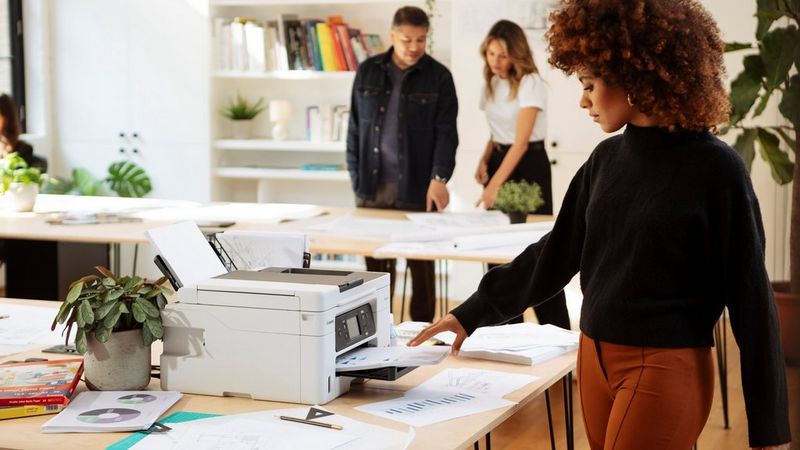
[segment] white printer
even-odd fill
[[[235,271],[202,280],[178,290],[178,303],[169,304],[162,314],[164,329],[164,349],[161,359],[161,385],[164,390],[223,396],[242,396],[256,399],[308,404],[324,404],[348,391],[354,376],[361,377],[365,374],[336,375],[335,363],[336,357],[362,345],[384,347],[389,345],[390,324],[389,307],[389,274],[383,273],[339,271],[301,268],[270,268],[259,271]]]

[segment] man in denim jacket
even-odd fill
[[[416,7],[402,7],[395,13],[390,34],[393,46],[385,53],[369,58],[359,66],[353,86],[347,144],[347,162],[357,206],[425,211],[442,211],[450,201],[446,185],[453,172],[458,141],[456,125],[458,106],[452,75],[448,69],[425,53],[429,21],[424,11]],[[411,320],[432,321],[435,309],[434,266],[432,261],[408,260],[414,286],[410,308]],[[393,294],[395,261],[367,258],[367,270],[389,272],[392,276],[391,290]]]

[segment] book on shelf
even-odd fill
[[[347,128],[349,120],[349,107],[346,105],[319,104],[306,107],[306,136],[308,141],[315,142],[338,142],[346,140],[347,136]]]
[[[301,165],[301,170],[312,171],[336,171],[343,170],[342,164],[323,164],[309,163]]]
[[[83,371],[83,358],[17,363],[0,365],[0,418],[20,417],[29,415],[44,414],[59,411],[68,404]]]

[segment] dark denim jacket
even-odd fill
[[[451,178],[455,164],[455,154],[458,143],[456,124],[458,105],[452,75],[448,69],[428,55],[424,55],[416,65],[408,69],[401,88],[398,122],[398,186],[396,207],[401,209],[424,210],[426,205],[426,196],[430,180],[436,176],[447,179]],[[379,180],[381,129],[386,118],[384,112],[392,89],[389,68],[393,47],[385,53],[369,58],[359,66],[353,86],[347,144],[347,164],[355,194],[360,198],[374,200]]]

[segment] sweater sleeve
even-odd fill
[[[774,297],[765,267],[765,237],[758,204],[749,177],[741,164],[738,170],[738,179],[733,186],[726,189],[729,194],[728,211],[723,214],[723,220],[729,224],[728,237],[723,234],[721,263],[725,271],[723,277],[728,310],[735,339],[740,350],[742,384],[748,421],[749,442],[751,447],[777,445],[789,442],[791,438],[789,429],[787,389],[784,360]]]
[[[510,263],[494,267],[484,275],[476,292],[452,312],[470,335],[478,327],[499,324],[521,314],[527,307],[540,304],[559,293],[579,270],[585,227],[585,212],[588,195],[588,161],[578,172],[571,182],[552,231],[537,242],[529,246]]]

